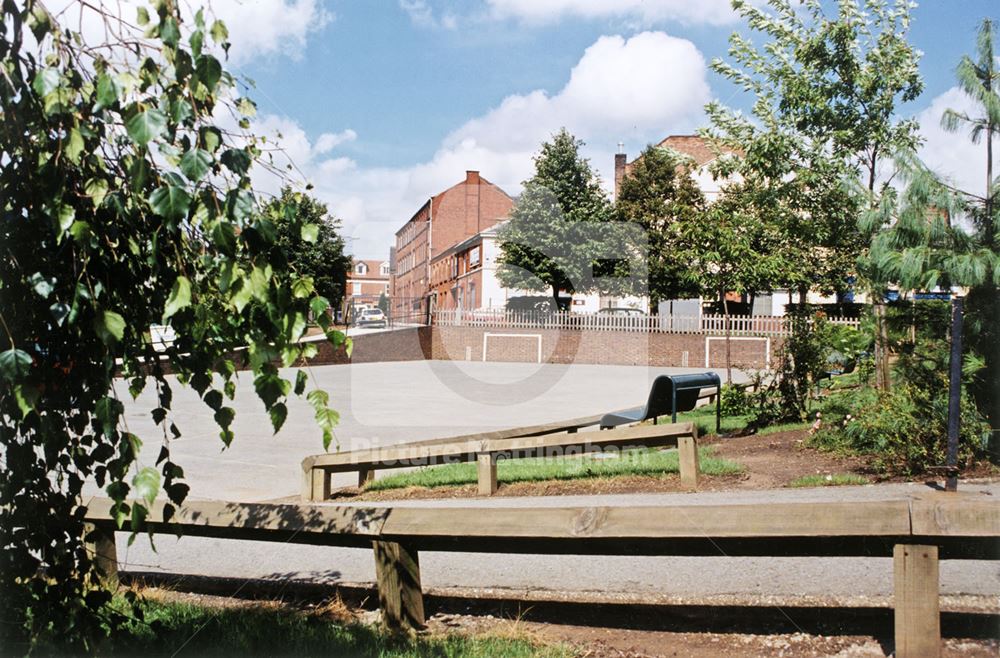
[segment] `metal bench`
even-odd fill
[[[605,414],[600,421],[600,429],[608,429],[622,425],[636,423],[651,419],[655,422],[657,417],[670,414],[672,423],[677,423],[676,419],[678,411],[689,411],[694,409],[704,389],[714,388],[716,399],[716,434],[721,430],[721,380],[717,374],[710,372],[696,374],[665,375],[657,376],[653,382],[647,402],[644,406]]]

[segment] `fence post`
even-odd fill
[[[419,630],[425,626],[425,619],[417,549],[399,543],[379,540],[373,540],[373,549],[374,553],[379,604],[382,614],[382,624],[393,630]]]
[[[696,437],[691,436],[678,437],[678,450],[680,477],[683,487],[689,491],[693,491],[697,490],[699,478],[699,462]]]
[[[938,547],[930,545],[914,545],[896,544],[893,551],[894,574],[895,644],[895,657],[900,658],[935,658],[940,656],[939,566],[938,561]]]
[[[318,502],[326,500],[330,498],[331,489],[330,484],[330,473],[322,469],[318,469],[309,467],[304,469],[301,491],[301,496],[304,502]]]
[[[496,455],[492,453],[479,453],[477,456],[477,466],[478,494],[481,496],[492,496],[497,490],[497,468]]]
[[[110,587],[118,586],[118,572],[117,553],[113,528],[100,524],[84,523],[84,540],[86,550],[97,571],[100,582],[104,585]]]

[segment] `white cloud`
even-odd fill
[[[512,195],[520,192],[520,183],[534,171],[532,159],[542,142],[563,126],[588,143],[584,153],[610,185],[615,143],[622,139],[629,141],[634,154],[649,141],[657,141],[668,134],[690,131],[698,124],[703,106],[709,97],[704,58],[691,42],[659,32],[646,32],[627,39],[617,36],[603,36],[585,51],[563,88],[555,94],[540,90],[508,96],[497,107],[453,130],[429,160],[409,167],[363,167],[347,157],[327,156],[328,151],[355,134],[351,131],[322,135],[312,145],[302,129],[292,119],[266,116],[256,122],[255,130],[282,134],[280,141],[299,168],[315,186],[315,194],[330,206],[331,211],[345,221],[346,234],[356,238],[352,246],[357,256],[385,257],[396,232],[429,197],[462,180],[466,170],[476,170]],[[265,186],[273,193],[278,183],[273,180]],[[363,134],[358,139],[361,149],[365,143]]]
[[[568,17],[578,17],[588,19],[607,19],[614,18],[638,20],[641,24],[649,25],[671,20],[687,24],[705,24],[718,25],[732,22],[737,19],[729,0],[486,0],[492,15],[497,18],[512,18],[533,24],[552,23]]]
[[[440,19],[436,14],[435,10],[424,0],[399,0],[399,5],[402,10],[407,13],[414,24],[420,27],[442,27],[446,29],[452,30],[457,27],[457,18],[452,12],[445,12],[441,14]]]
[[[272,55],[279,55],[298,59],[306,45],[309,34],[322,29],[333,19],[333,15],[318,4],[317,0],[212,0],[211,7],[215,15],[228,25],[231,43],[230,60],[235,64],[240,64],[257,57]]]
[[[986,185],[986,159],[985,134],[978,145],[971,142],[967,128],[952,134],[941,127],[941,117],[946,109],[952,109],[974,117],[982,114],[982,108],[977,107],[974,101],[958,88],[954,87],[931,100],[931,105],[917,115],[925,141],[920,150],[920,156],[931,169],[955,183],[959,188],[985,197]]]
[[[356,132],[351,129],[347,129],[339,133],[324,133],[317,139],[313,149],[314,154],[325,154],[337,146],[345,142],[354,141],[357,137]]]
[[[232,45],[229,54],[229,64],[239,65],[257,57],[279,55],[297,59],[305,47],[309,34],[321,29],[333,19],[333,15],[313,0],[212,0],[206,13],[222,20],[227,25]],[[84,4],[73,0],[55,0],[47,4],[49,9],[66,28],[81,32],[87,44],[103,43],[107,37],[106,23],[101,13],[114,17],[119,17],[128,25],[135,25],[138,6],[149,7],[148,3],[135,0],[97,0],[93,3]],[[182,12],[189,29],[193,22],[194,11],[189,3],[182,3]],[[128,35],[132,30],[113,19],[108,24],[115,31],[124,30]],[[141,36],[140,30],[130,36]],[[155,21],[155,12],[149,11]]]

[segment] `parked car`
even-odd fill
[[[598,311],[599,314],[619,316],[638,317],[644,317],[647,315],[642,309],[623,307],[610,307],[606,308],[603,308]]]
[[[370,327],[387,328],[387,318],[381,309],[375,308],[368,308],[361,312],[357,317],[356,325],[359,327]]]

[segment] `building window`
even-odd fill
[[[388,263],[382,263],[380,270],[382,276],[388,276],[390,272],[390,268]]]
[[[362,294],[362,284],[358,282],[354,282],[352,285],[352,294],[356,296]]]
[[[470,266],[475,266],[479,264],[480,260],[480,247],[476,246],[471,249],[469,253],[469,262]]]
[[[363,263],[358,263],[355,268],[355,272],[360,275],[365,275],[367,272],[367,266]]]

